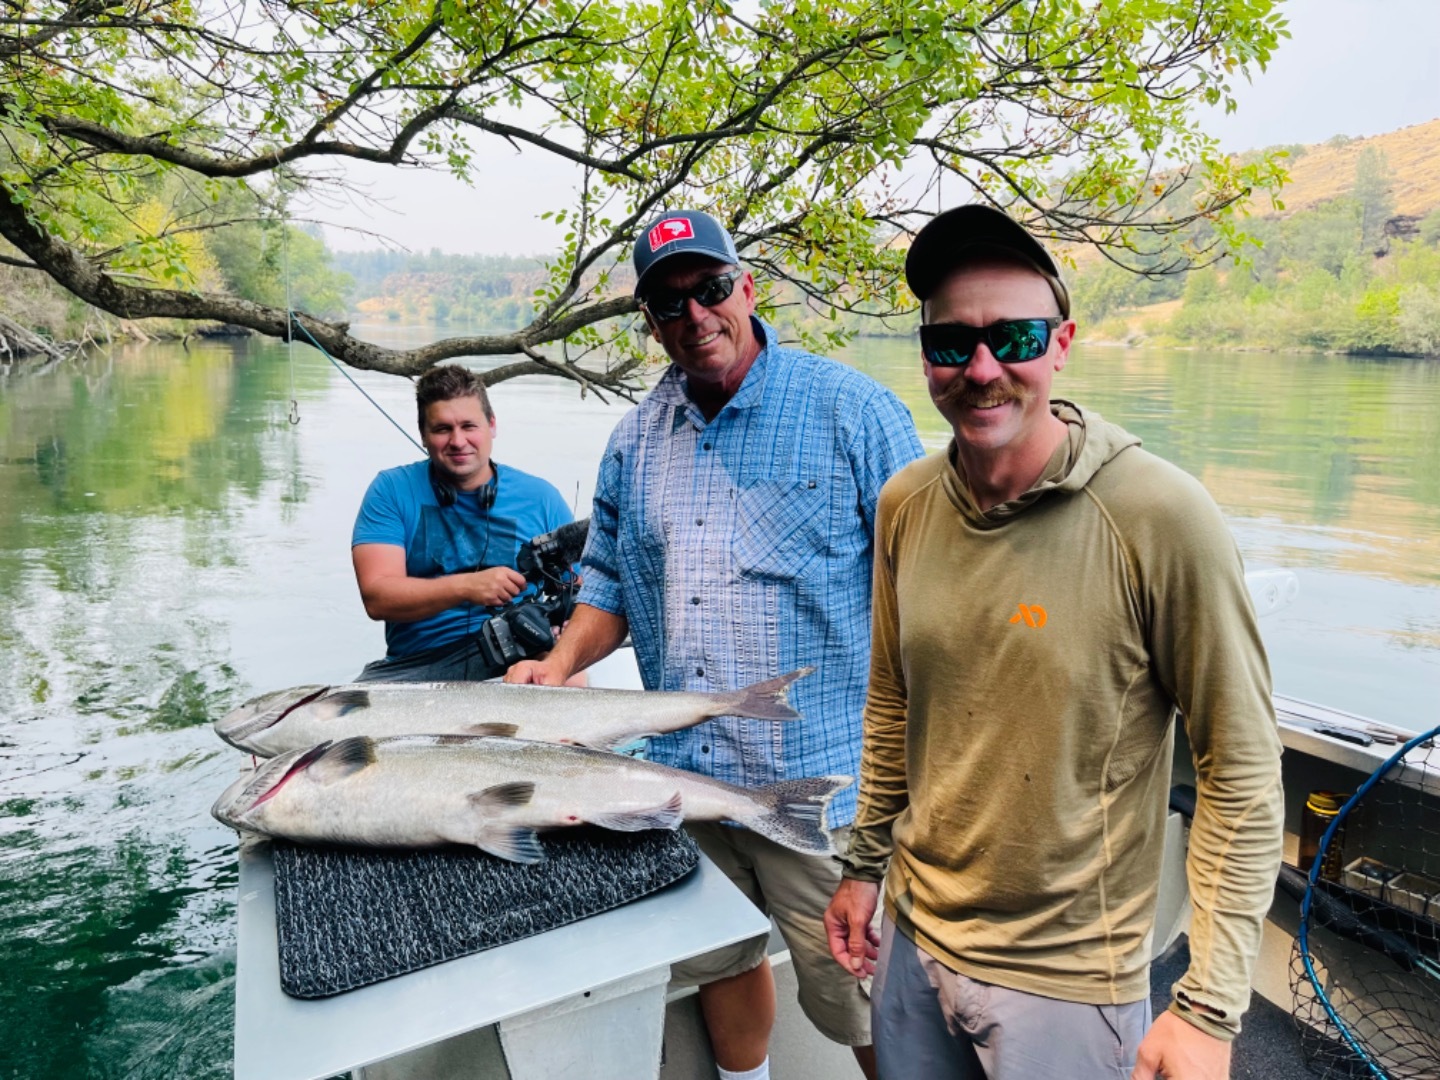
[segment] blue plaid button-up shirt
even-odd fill
[[[754,319],[763,347],[735,395],[709,423],[687,395],[685,374],[672,365],[651,392],[617,424],[601,464],[583,567],[581,602],[627,618],[644,686],[664,690],[731,690],[812,664],[817,672],[791,686],[790,701],[805,719],[781,723],[724,717],[650,740],[647,758],[749,787],[805,776],[858,775],[862,712],[868,679],[874,512],[880,488],[893,473],[923,454],[909,411],[894,394],[867,376],[837,362],[774,344],[774,330]],[[846,826],[854,817],[854,785],[837,796],[830,806],[830,827]]]

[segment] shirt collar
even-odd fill
[[[759,405],[762,400],[767,367],[772,355],[777,350],[775,332],[771,326],[752,314],[751,327],[761,345],[760,350],[737,391],[721,410],[721,414],[730,409],[745,409]],[[673,423],[678,427],[686,418],[698,429],[706,426],[705,418],[686,393],[686,374],[672,362],[650,394],[659,402],[673,406],[678,410]]]

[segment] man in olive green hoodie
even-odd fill
[[[1281,852],[1280,752],[1268,670],[1236,547],[1213,501],[1193,477],[1140,449],[1139,440],[1089,411],[1049,396],[1075,334],[1067,292],[1051,256],[1020,225],[995,209],[969,205],[938,215],[918,234],[907,259],[907,280],[922,304],[921,343],[930,395],[955,432],[947,450],[906,467],[882,489],[876,525],[872,656],[857,814],[842,883],[825,916],[833,954],[856,975],[875,974],[871,1016],[881,1075],[886,1080],[1124,1077],[1217,1080],[1228,1075],[1230,1042],[1239,1027]],[[1148,971],[1176,714],[1182,716],[1195,754],[1198,798],[1186,862],[1194,913],[1190,931],[1191,963],[1166,1013],[1150,1023]],[[868,930],[883,879],[885,919],[880,937]]]

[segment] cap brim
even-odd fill
[[[653,277],[658,268],[678,256],[689,255],[709,258],[726,265],[737,265],[737,259],[734,253],[708,246],[687,246],[657,256],[637,279],[633,293],[637,297],[642,296],[644,284]]]

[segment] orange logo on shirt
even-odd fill
[[[1018,607],[1018,611],[1008,620],[1012,624],[1017,624],[1023,622],[1031,628],[1039,628],[1044,626],[1047,620],[1047,614],[1045,609],[1038,605],[1029,605],[1021,603]]]

